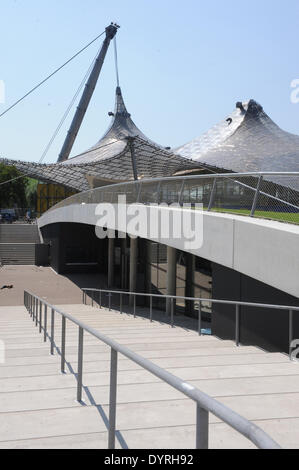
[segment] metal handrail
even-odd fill
[[[252,307],[258,307],[276,309],[288,310],[292,310],[299,311],[299,307],[273,304],[255,303],[246,302],[242,301],[232,301],[226,300],[205,298],[195,297],[190,297],[171,295],[145,293],[125,291],[126,290],[114,290],[90,288],[82,288],[81,290],[84,292],[92,291],[105,293],[118,294],[133,295],[135,296],[164,298],[183,300],[190,300],[197,301],[214,303],[232,305],[236,305]]]
[[[193,297],[146,293],[141,293],[103,289],[83,288],[83,303],[86,303],[86,296],[87,292],[98,292],[100,295],[104,293],[108,294],[109,298],[109,311],[111,308],[111,296],[115,294],[120,296],[120,310],[122,314],[122,296],[125,295],[133,296],[134,300],[134,314],[136,317],[136,297],[147,297],[151,299],[150,304],[150,320],[153,321],[153,309],[152,298],[158,298],[172,301],[171,302],[171,325],[173,328],[175,324],[174,317],[174,300],[180,300],[198,302],[198,334],[202,336],[202,303],[207,302],[214,304],[231,305],[235,306],[235,342],[238,347],[240,344],[240,307],[244,306],[247,307],[272,309],[288,311],[289,317],[289,350],[290,358],[291,360],[292,347],[292,343],[294,339],[294,311],[299,311],[299,307],[293,306],[276,305],[259,303],[254,303],[239,301],[234,301]],[[94,302],[94,297],[92,297],[92,302]],[[100,308],[101,306],[101,297],[100,299]]]
[[[144,179],[136,181],[130,181],[119,183],[115,183],[108,185],[96,188],[91,189],[69,197],[66,200],[74,198],[79,195],[86,195],[95,191],[104,192],[107,190],[125,187],[125,186],[130,185],[150,184],[177,181],[183,181],[207,179],[230,179],[250,177],[272,176],[275,177],[280,176],[284,177],[288,176],[293,177],[299,177],[299,172],[249,172],[245,173],[215,173],[199,175],[166,177],[160,178]],[[54,206],[48,210],[52,210],[55,206]],[[61,201],[62,203],[65,201]]]
[[[253,192],[253,196],[250,211],[250,216],[254,218],[256,211],[258,199],[261,196],[266,197],[278,204],[283,204],[294,210],[299,212],[299,206],[270,193],[262,190],[261,184],[266,182],[282,187],[283,183],[271,181],[270,177],[299,177],[299,172],[250,172],[246,173],[228,173],[182,176],[178,176],[163,178],[147,179],[117,183],[89,190],[72,196],[50,208],[48,212],[52,211],[58,208],[78,203],[79,204],[90,203],[93,195],[97,201],[94,202],[101,203],[100,198],[105,199],[105,194],[122,194],[125,187],[128,193],[128,187],[131,188],[137,187],[136,196],[134,202],[140,204],[140,197],[144,188],[146,189],[147,185],[157,185],[157,204],[161,203],[160,199],[161,183],[165,183],[174,182],[181,183],[180,189],[176,189],[177,202],[182,205],[182,197],[185,183],[189,181],[197,181],[212,180],[213,182],[207,210],[211,212],[216,192],[216,183],[220,180],[228,180],[245,189]],[[241,181],[241,178],[246,178],[253,177],[258,181],[256,187]],[[298,193],[295,189],[290,187],[288,188]],[[112,202],[108,198],[105,202]],[[149,203],[144,200],[144,204]]]
[[[91,189],[78,194],[87,194],[96,190],[113,189],[117,187],[121,187],[125,186],[129,184],[134,185],[142,183],[155,183],[163,182],[188,180],[212,178],[226,178],[247,177],[254,176],[252,177],[269,176],[286,176],[299,177],[299,172],[248,172],[244,173],[215,173],[200,175],[178,176],[155,178],[150,179],[148,178],[136,181],[129,181],[120,183],[116,183],[109,185],[101,187]],[[76,195],[70,197],[75,197]]]
[[[51,311],[51,354],[54,354],[55,312],[62,317],[62,328],[61,371],[64,372],[65,368],[66,324],[66,319],[79,327],[78,356],[77,401],[82,402],[83,350],[84,332],[88,333],[101,341],[111,348],[110,392],[109,413],[108,448],[114,450],[116,435],[116,407],[117,385],[117,365],[119,353],[129,359],[171,386],[195,402],[197,406],[196,411],[197,420],[196,425],[196,449],[207,449],[209,442],[209,413],[211,413],[230,426],[248,439],[260,449],[279,449],[280,447],[273,439],[257,426],[213,398],[202,392],[189,383],[182,380],[110,338],[64,312],[32,293],[24,291],[24,304],[36,325],[42,329],[42,320],[44,320],[44,341],[47,342],[47,315],[48,307]],[[42,313],[44,309],[44,319]]]

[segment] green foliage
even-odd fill
[[[20,177],[21,173],[15,168],[11,166],[7,166],[3,164],[0,164],[0,207],[3,208],[11,208],[15,207],[24,208],[30,207],[34,209],[36,205],[36,190],[37,182],[28,178],[24,177]],[[4,183],[15,178],[19,178],[6,184],[1,185],[1,183]]]
[[[27,178],[27,184],[25,192],[26,195],[27,205],[26,207],[30,207],[31,209],[35,211],[37,206],[37,191],[38,181],[30,178]]]

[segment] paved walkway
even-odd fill
[[[89,335],[85,335],[84,352],[84,405],[76,402],[77,339],[79,334],[76,327],[67,322],[67,375],[60,374],[60,320],[56,318],[56,352],[54,357],[50,356],[49,343],[45,343],[25,309],[20,307],[0,307],[0,338],[6,343],[6,361],[0,367],[0,448],[106,448],[109,393],[109,377],[110,357],[109,348]],[[201,338],[193,331],[184,326],[173,329],[159,322],[151,323],[145,318],[134,318],[130,315],[78,305],[60,305],[61,309],[94,327],[176,375],[188,381],[254,422],[266,431],[285,448],[299,447],[299,364],[291,363],[285,355],[266,353],[254,347],[236,347],[233,343],[208,336]],[[120,356],[119,361],[117,423],[117,448],[195,448],[195,404],[175,390],[130,361]],[[252,444],[211,415],[210,438],[210,448],[252,448]]]
[[[104,276],[100,274],[76,274],[64,276],[58,275],[49,267],[25,266],[3,266],[0,270],[0,288],[5,285],[12,285],[15,287],[11,290],[0,290],[0,306],[8,306],[23,305],[24,299],[24,288],[38,294],[50,303],[70,304],[82,302],[81,287],[94,288],[106,288],[106,280]]]

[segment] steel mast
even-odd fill
[[[80,128],[87,110],[94,91],[103,65],[110,43],[115,36],[119,27],[117,24],[111,23],[111,25],[106,28],[106,37],[95,63],[95,64],[87,82],[79,104],[61,151],[59,155],[58,162],[62,162],[68,159]]]

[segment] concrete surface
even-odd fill
[[[76,400],[76,384],[78,328],[67,322],[66,375],[60,373],[60,346],[61,322],[57,313],[55,319],[55,355],[51,357],[49,339],[46,344],[24,307],[0,307],[0,338],[6,345],[6,361],[0,365],[0,448],[106,448],[109,394],[110,349],[88,334],[84,335],[84,403],[79,404]],[[159,318],[152,324],[142,316],[135,319],[129,314],[121,315],[115,311],[102,310],[79,304],[59,305],[63,310],[118,341],[181,378],[186,380],[255,423],[267,432],[285,448],[299,448],[299,364],[290,362],[287,355],[268,353],[253,347],[236,347],[233,342],[220,340],[210,336],[199,338],[192,326],[188,328],[187,319],[175,318],[182,325],[173,329]],[[120,356],[118,377],[117,448],[151,448],[178,449],[195,448],[195,404],[184,396],[124,357]],[[210,414],[210,448],[255,448],[251,443]]]
[[[280,222],[222,213],[202,211],[191,211],[199,245],[189,249],[187,238],[172,238],[168,236],[164,238],[155,238],[149,233],[146,225],[138,227],[138,232],[132,228],[131,234],[154,241],[182,250],[240,272],[250,277],[296,297],[299,295],[299,226]],[[95,225],[100,224],[99,209],[102,204],[73,204],[49,211],[38,220],[39,229],[51,223],[67,222]],[[159,212],[159,217],[161,229],[170,212],[181,210],[163,207],[156,207],[142,206],[148,217],[150,210]],[[112,217],[102,219],[108,228],[124,231],[124,227],[118,225],[118,217]],[[130,205],[130,213],[135,215],[135,209],[138,210],[139,206]],[[118,214],[118,206],[114,204],[115,213]]]
[[[25,266],[3,266],[0,270],[0,288],[5,285],[12,285],[15,287],[11,290],[0,290],[0,306],[6,306],[23,305],[24,299],[24,288],[39,295],[50,303],[60,304],[79,303],[82,301],[82,293],[80,288],[85,287],[106,288],[106,284],[104,278],[99,274],[80,274],[65,276],[59,276],[49,267]]]

